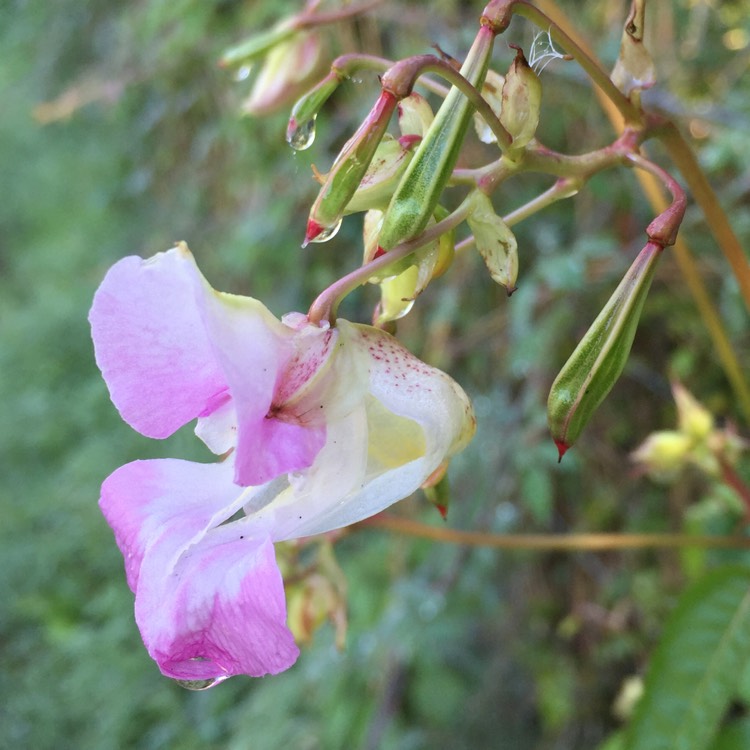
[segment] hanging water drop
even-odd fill
[[[224,675],[218,677],[199,680],[182,680],[178,679],[174,680],[178,685],[188,690],[195,691],[202,691],[207,690],[219,684],[228,679],[228,675]]]
[[[292,117],[288,126],[286,139],[290,146],[297,151],[306,150],[313,144],[315,137],[315,131],[316,115],[304,122],[298,123]]]
[[[244,81],[250,76],[251,70],[251,65],[242,65],[235,71],[233,75],[233,79],[238,82]]]
[[[327,227],[323,226],[312,220],[308,221],[306,236],[302,246],[304,249],[310,242],[321,243],[325,242],[333,238],[338,232],[344,219],[340,218],[335,224]]]

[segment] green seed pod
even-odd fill
[[[376,208],[384,210],[388,204],[401,176],[406,168],[412,155],[413,139],[396,139],[387,134],[377,148],[370,164],[358,187],[346,207],[345,213],[352,213]]]
[[[383,90],[372,109],[358,129],[345,145],[337,157],[310,211],[303,248],[310,242],[320,242],[331,238],[336,232],[347,207],[358,188],[371,162],[382,139],[397,104],[397,98],[389,91]]]
[[[493,280],[505,287],[509,296],[515,291],[518,272],[518,256],[516,239],[509,227],[495,212],[491,200],[482,192],[476,191],[471,195],[472,209],[466,220],[474,236],[476,246],[483,258]]]
[[[540,81],[537,75],[528,64],[521,48],[516,47],[516,55],[505,78],[502,90],[502,103],[499,120],[513,138],[512,150],[522,149],[534,136],[539,122],[542,90]]]
[[[416,237],[424,230],[433,213],[458,158],[460,149],[473,113],[473,108],[468,99],[456,87],[452,87],[437,113],[399,184],[386,212],[379,239],[379,246],[386,252],[400,243]],[[495,33],[487,26],[482,26],[461,70],[462,75],[475,87],[481,87],[487,71]]]
[[[553,438],[558,448],[560,459],[576,440],[596,409],[609,392],[623,370],[629,354],[641,312],[662,247],[654,242],[648,242],[629,269],[613,294],[558,375],[551,388],[548,400],[548,421]]]

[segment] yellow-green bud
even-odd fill
[[[632,460],[640,464],[653,479],[666,482],[674,479],[690,459],[691,441],[687,435],[677,431],[659,431],[651,434],[631,455]]]
[[[471,197],[472,207],[467,222],[474,236],[475,244],[483,258],[493,280],[505,287],[509,296],[515,291],[518,272],[518,256],[516,239],[509,227],[495,212],[491,200],[483,192],[475,191]]]
[[[676,381],[672,386],[673,394],[677,406],[678,416],[678,429],[694,441],[705,441],[713,429],[714,423],[712,414],[693,397],[686,388]]]
[[[400,101],[398,105],[398,122],[401,133],[405,136],[414,135],[423,137],[429,128],[434,118],[432,110],[426,99],[417,93],[413,93]]]

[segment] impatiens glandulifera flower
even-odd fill
[[[663,245],[649,241],[626,273],[619,285],[556,378],[551,388],[548,400],[548,422],[561,458],[576,440],[596,409],[609,392],[619,377],[628,358],[641,313]]]
[[[183,244],[147,260],[129,256],[110,269],[95,297],[90,316],[97,361],[116,406],[128,424],[149,437],[163,438],[197,418],[196,433],[214,453],[227,456],[219,463],[202,464],[172,459],[136,461],[117,469],[103,484],[100,504],[124,557],[128,582],[135,595],[135,616],[146,647],[165,675],[204,688],[235,674],[261,675],[280,672],[294,663],[299,652],[288,629],[282,579],[275,561],[273,543],[323,533],[365,519],[415,491],[448,457],[463,447],[473,435],[474,417],[467,396],[449,376],[419,361],[384,331],[339,320],[335,327],[311,325],[302,314],[289,314],[280,322],[258,300],[214,291],[200,273],[187,247]]]

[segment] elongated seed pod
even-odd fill
[[[648,242],[628,270],[615,291],[560,372],[552,385],[548,400],[548,422],[561,458],[576,440],[596,409],[607,395],[622,372],[628,357],[640,316],[662,248],[658,243]]]
[[[468,99],[454,85],[447,95],[400,182],[386,212],[378,243],[380,248],[387,251],[404,241],[414,238],[423,231],[432,215],[457,160],[460,149],[474,110]],[[482,26],[461,70],[462,75],[475,87],[480,88],[486,75],[492,50],[495,31],[488,26]]]

